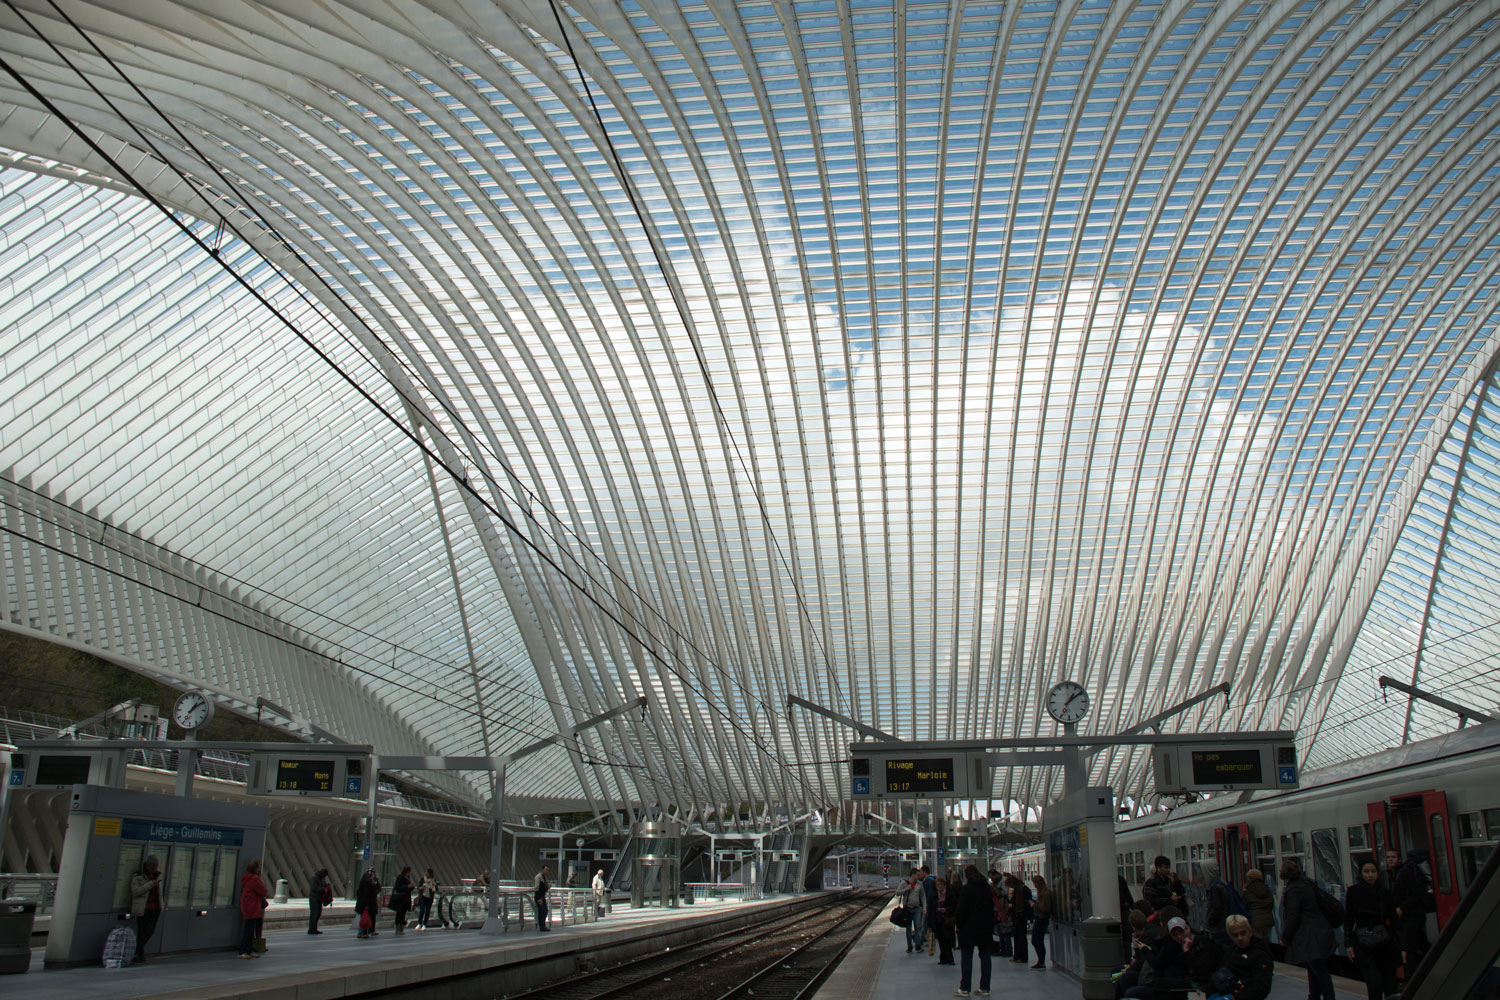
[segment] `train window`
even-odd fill
[[[1488,837],[1492,840],[1500,840],[1500,808],[1484,810],[1484,814]]]
[[[1471,885],[1493,850],[1495,844],[1488,842],[1490,836],[1500,840],[1500,826],[1489,826],[1487,834],[1484,813],[1467,813],[1458,815],[1458,851],[1460,870],[1465,885]],[[1490,810],[1489,813],[1500,813],[1500,810]]]
[[[1301,855],[1305,851],[1303,834],[1299,832],[1280,835],[1281,853],[1286,854],[1294,854]]]
[[[1313,877],[1315,882],[1327,891],[1337,894],[1343,886],[1340,853],[1336,828],[1325,828],[1312,831],[1311,839],[1312,845]]]
[[[1362,825],[1348,827],[1348,844],[1351,849],[1362,849],[1367,847],[1366,827]]]
[[[1483,819],[1481,813],[1475,813],[1465,813],[1457,815],[1458,827],[1458,837],[1460,841],[1467,840],[1485,840]]]
[[[1437,892],[1446,894],[1453,892],[1453,880],[1449,856],[1445,818],[1443,814],[1437,813],[1430,816],[1431,838],[1431,853],[1434,881]]]

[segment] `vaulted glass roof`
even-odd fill
[[[1486,565],[1497,535],[1496,324],[1499,10],[1486,3],[747,2],[229,3],[18,0],[0,14],[0,283],[0,491],[8,626],[79,644],[244,707],[264,696],[305,721],[400,752],[501,753],[561,732],[561,743],[511,771],[517,809],[648,810],[674,802],[685,815],[831,807],[846,797],[847,726],[787,704],[792,694],[905,739],[997,739],[1057,732],[1040,701],[1054,681],[1079,679],[1094,703],[1083,732],[1111,734],[1227,681],[1231,693],[1169,720],[1167,729],[1294,728],[1309,762],[1338,760],[1453,725],[1452,716],[1380,692],[1383,673],[1493,710],[1498,598]],[[1149,805],[1150,761],[1141,750],[1099,753],[1092,776]],[[1057,792],[1060,774],[1020,769],[997,774],[996,798],[1036,804]],[[644,695],[647,706],[575,735],[578,724]]]

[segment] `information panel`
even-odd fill
[[[893,748],[890,752],[857,752],[850,760],[850,792],[853,797],[908,799],[931,798],[984,798],[990,790],[990,766],[987,753],[965,752],[951,754],[917,753],[902,753]]]
[[[934,795],[939,794],[954,795],[957,783],[955,757],[937,758],[886,758],[885,763],[886,789],[888,795],[909,793]]]
[[[1179,794],[1184,792],[1271,789],[1293,789],[1299,787],[1299,769],[1295,746],[1281,743],[1235,744],[1206,742],[1198,745],[1174,743],[1154,746],[1152,750],[1156,789],[1159,794]]]
[[[276,790],[281,791],[328,793],[334,790],[334,760],[314,760],[295,758],[282,758],[277,761]]]
[[[304,756],[291,750],[280,752],[259,752],[252,755],[246,789],[252,794],[271,795],[330,796],[362,797],[369,791],[366,782],[369,766],[369,756],[345,756],[331,755],[325,750],[322,756],[311,754]]]
[[[1192,781],[1196,785],[1251,784],[1260,785],[1264,781],[1262,755],[1259,749],[1236,749],[1232,750],[1191,750]]]

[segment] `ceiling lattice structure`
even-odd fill
[[[1311,761],[1341,759],[1452,723],[1378,699],[1378,674],[1432,681],[1494,706],[1496,426],[1500,8],[1493,3],[885,2],[300,2],[8,0],[0,34],[0,427],[7,626],[68,641],[241,705],[263,696],[349,738],[458,754],[512,750],[644,695],[649,705],[518,764],[509,779],[520,808],[801,811],[841,800],[847,727],[786,706],[790,693],[909,740],[1052,734],[1040,696],[1064,676],[1084,682],[1095,705],[1084,731],[1109,734],[1228,680],[1232,694],[1173,719],[1171,727],[1295,728]],[[1152,791],[1144,753],[1099,753],[1092,775],[1142,803]],[[1019,770],[997,776],[997,797],[1036,804],[1057,791],[1059,774]]]

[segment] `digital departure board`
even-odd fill
[[[1191,771],[1194,784],[1205,785],[1244,784],[1261,784],[1263,780],[1262,752],[1259,748],[1251,749],[1221,749],[1192,750],[1191,755]]]
[[[917,793],[925,794],[952,793],[956,790],[955,761],[953,757],[916,759],[910,758],[887,758],[885,762],[886,788],[888,794],[900,794]]]
[[[1180,742],[1153,746],[1152,753],[1156,791],[1161,794],[1177,794],[1202,791],[1241,791],[1259,789],[1293,789],[1299,787],[1299,768],[1294,744],[1279,742],[1250,743],[1246,742],[1216,743],[1206,739],[1197,743]]]
[[[88,784],[93,757],[86,754],[52,754],[40,753],[35,756],[35,774],[32,780],[33,786],[70,786],[76,784]]]
[[[891,750],[864,745],[850,755],[850,794],[855,797],[918,799],[983,797],[989,793],[991,769],[987,755],[981,752],[966,752],[939,755],[941,747],[924,751],[914,747],[911,752],[901,753],[898,744],[886,744]]]
[[[251,756],[246,785],[247,792],[256,795],[335,796],[360,798],[367,794],[370,786],[366,778],[370,773],[370,758],[366,755],[341,755],[331,750],[309,747],[309,752],[325,754],[329,756],[303,757],[287,756],[287,751],[258,751]]]
[[[331,793],[334,789],[334,776],[335,762],[331,760],[321,760],[280,758],[277,762],[276,791],[283,791],[321,793]]]

